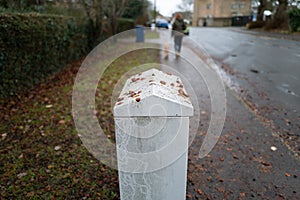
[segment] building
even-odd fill
[[[193,26],[203,26],[204,24],[208,26],[231,26],[232,24],[232,18],[238,16],[240,17],[245,16],[250,16],[252,15],[251,4],[251,0],[194,0],[194,7]]]

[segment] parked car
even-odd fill
[[[167,20],[163,19],[158,19],[156,22],[156,26],[159,28],[164,28],[169,29],[169,24]]]

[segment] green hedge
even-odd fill
[[[300,32],[300,9],[294,8],[288,12],[290,25],[292,31],[295,32],[297,31]]]
[[[135,26],[135,21],[133,19],[123,18],[119,18],[118,21],[118,31],[116,32],[120,33],[124,31],[130,30],[134,28]]]
[[[50,74],[59,71],[64,64],[80,57],[88,51],[87,32],[85,24],[79,25],[73,18],[54,15],[44,15],[32,13],[27,14],[5,13],[1,13],[0,18],[0,97],[15,94],[16,92],[23,91],[30,88],[41,81]]]

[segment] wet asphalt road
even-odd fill
[[[300,36],[293,36],[291,37],[277,34],[249,31],[238,28],[192,28],[190,38],[205,48],[208,53],[214,60],[223,72],[223,77],[227,84],[248,106],[251,109],[266,123],[279,138],[283,139],[286,144],[295,154],[300,155]]]
[[[272,38],[242,33],[237,29],[219,29],[209,28],[207,29],[191,29],[191,37],[206,49],[209,55],[213,58],[222,74],[222,78],[226,86],[226,97],[227,115],[222,134],[213,150],[203,159],[199,159],[199,150],[207,132],[211,117],[211,98],[205,80],[196,75],[192,65],[185,61],[184,57],[177,59],[171,54],[168,59],[163,59],[162,63],[172,67],[185,77],[196,93],[200,107],[200,125],[196,135],[189,149],[188,179],[187,186],[187,199],[300,199],[300,163],[297,153],[299,149],[299,99],[299,67],[299,59],[297,55],[300,47],[299,42]],[[273,44],[284,45],[289,47],[274,47]],[[265,54],[265,56],[258,56],[258,51]],[[187,50],[188,46],[183,48],[182,55]],[[266,53],[268,49],[277,53]],[[285,58],[277,56],[280,52]],[[288,91],[283,90],[279,87],[285,87]],[[286,48],[288,52],[282,53]]]

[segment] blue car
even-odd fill
[[[167,20],[163,19],[158,19],[156,23],[156,27],[160,28],[164,28],[168,29],[169,28],[169,24]]]

